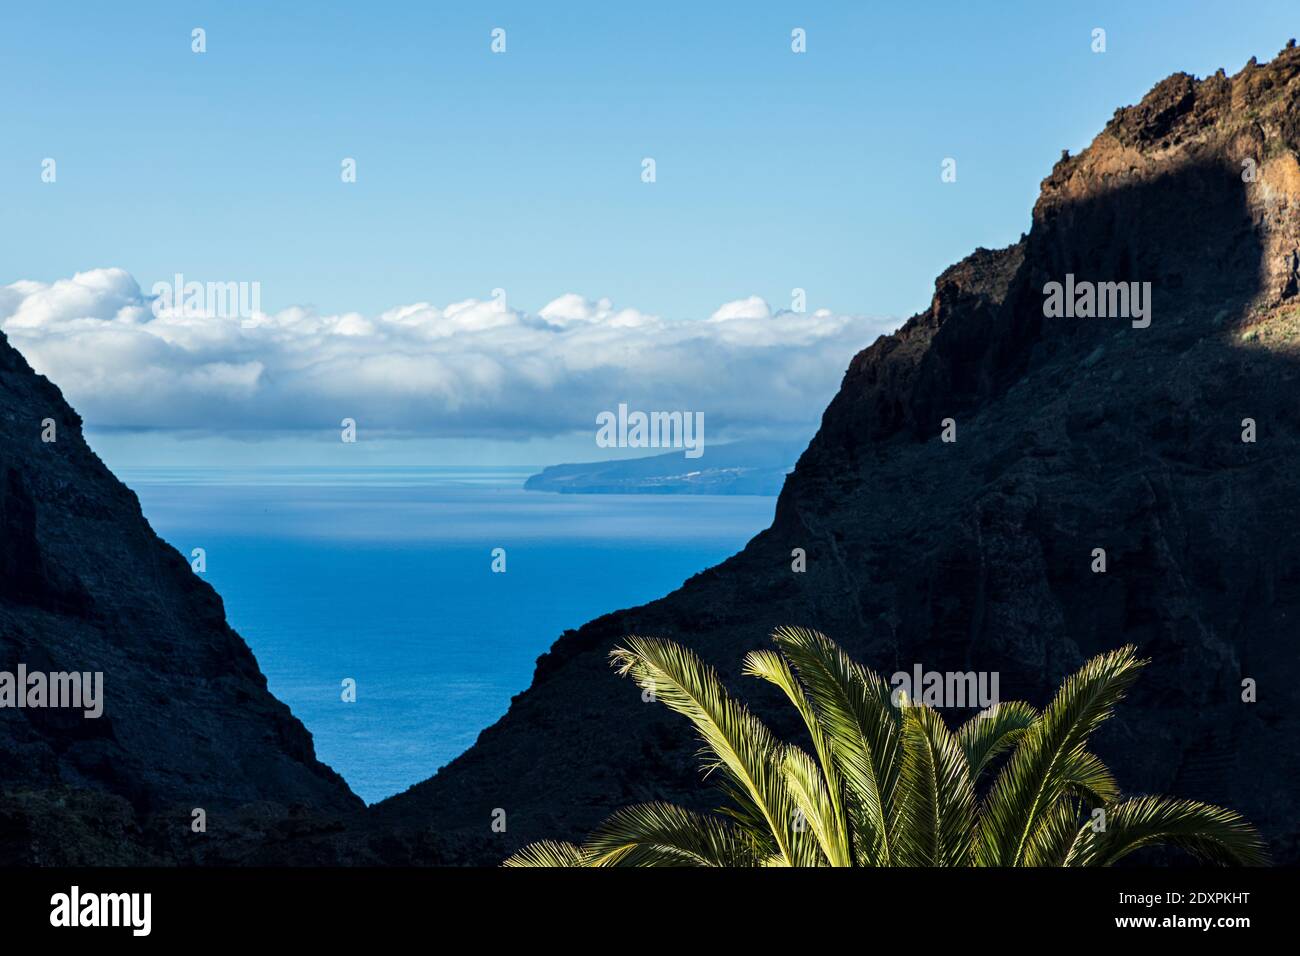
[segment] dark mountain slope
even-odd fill
[[[1042,703],[1058,680],[1095,652],[1133,641],[1154,661],[1098,746],[1127,788],[1219,801],[1240,809],[1262,826],[1279,860],[1296,861],[1300,779],[1300,661],[1294,632],[1300,613],[1300,163],[1300,52],[1288,47],[1273,63],[1210,79],[1170,76],[1134,107],[1120,110],[1087,151],[1061,160],[1044,182],[1029,234],[1009,249],[977,252],[939,277],[931,307],[857,356],[779,500],[774,523],[740,554],[657,602],[602,618],[564,636],[539,661],[533,684],[471,750],[430,779],[371,811],[371,826],[432,829],[458,845],[459,859],[490,864],[528,839],[579,837],[617,805],[653,797],[709,806],[716,798],[699,784],[688,726],[611,673],[605,656],[628,632],[669,636],[695,647],[781,731],[793,731],[786,709],[737,671],[742,657],[781,622],[818,627],[876,669],[997,670],[1003,695]],[[1151,326],[1135,329],[1127,318],[1045,318],[1044,284],[1077,280],[1151,282]],[[1241,702],[1242,679],[1258,681],[1258,703]],[[791,572],[793,548],[808,551],[807,573]],[[1107,573],[1091,572],[1093,548],[1107,550]],[[938,440],[946,417],[958,423],[955,444]],[[1257,422],[1258,442],[1242,442],[1244,418]],[[504,835],[489,826],[498,807],[508,814]]]
[[[134,494],[117,481],[85,444],[79,418],[49,381],[36,374],[0,334],[0,671],[103,671],[103,716],[88,720],[81,710],[0,708],[0,863],[103,863],[198,858],[208,853],[216,835],[238,829],[260,843],[261,828],[290,817],[298,805],[326,818],[358,811],[362,805],[339,776],[315,759],[311,735],[266,688],[266,682],[245,642],[226,624],[221,598],[146,523]],[[209,834],[191,833],[193,808],[207,810]],[[55,442],[42,442],[46,419],[53,422]]]

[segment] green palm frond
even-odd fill
[[[979,860],[986,865],[1012,866],[1022,864],[1026,843],[1043,818],[1072,784],[1065,774],[1072,766],[1072,755],[1084,748],[1090,735],[1113,711],[1145,662],[1137,660],[1132,645],[1093,658],[1063,684],[1051,703],[1026,731],[988,793],[980,819]]]
[[[1180,848],[1205,861],[1227,865],[1265,865],[1268,861],[1267,851],[1256,830],[1234,811],[1194,801],[1157,796],[1144,796],[1123,801],[1106,808],[1105,829],[1099,833],[1086,826],[1066,863],[1072,866],[1109,866],[1141,847],[1164,844]]]
[[[971,780],[975,782],[989,763],[1001,753],[1015,744],[1038,716],[1037,710],[1025,702],[1013,701],[999,703],[969,719],[959,730],[957,735],[969,765]]]
[[[619,810],[598,827],[584,847],[594,864],[612,866],[673,866],[740,867],[759,865],[762,857],[756,842],[741,828],[720,818],[700,813],[671,804],[659,802],[630,806]]]
[[[744,673],[776,685],[800,713],[814,752],[781,741],[726,691],[716,674],[691,651],[667,640],[631,637],[611,654],[615,668],[692,722],[704,743],[706,767],[730,801],[713,816],[662,802],[627,807],[608,817],[583,846],[553,841],[530,844],[504,862],[511,867],[648,866],[1109,866],[1142,847],[1170,844],[1216,864],[1267,863],[1266,849],[1257,832],[1236,812],[1207,804],[1155,796],[1124,800],[1109,768],[1087,748],[1090,736],[1110,715],[1144,665],[1130,646],[1096,657],[1067,679],[1044,712],[1018,702],[998,704],[951,732],[934,708],[912,705],[894,707],[886,681],[853,661],[825,635],[801,628],[780,628],[772,635],[778,649],[752,652],[744,660]],[[981,802],[974,787],[979,775],[1010,751]]]
[[[1072,795],[1067,795],[1060,798],[1047,813],[1042,816],[1037,827],[1026,842],[1022,865],[1030,867],[1063,867],[1080,834],[1081,828],[1090,824],[1081,824],[1081,816],[1085,808],[1082,800]]]
[[[800,762],[797,755],[792,759],[788,754],[784,771],[793,796],[801,811],[808,817],[815,813],[818,821],[814,830],[825,858],[831,866],[853,866],[852,846],[843,803],[843,783],[833,758],[831,743],[803,688],[784,657],[772,651],[762,650],[749,653],[745,658],[743,673],[766,680],[781,689],[800,714],[811,738],[821,771],[820,788],[814,778],[817,767],[790,766]],[[827,805],[824,809],[819,806],[823,793]]]
[[[805,828],[811,830],[820,853],[814,854],[805,851],[803,855],[807,862],[800,865],[813,865],[850,866],[851,854],[847,832],[839,829],[840,824],[821,773],[812,758],[799,748],[792,746],[787,749],[783,763],[783,770],[799,816],[795,832],[803,832]]]
[[[852,819],[855,850],[859,863],[866,865],[888,865],[891,859],[890,826],[894,811],[894,794],[901,765],[901,718],[891,701],[887,682],[851,660],[839,647],[817,631],[782,626],[773,633],[773,638],[807,689],[808,696],[825,729],[837,771],[846,787],[846,814]]]
[[[1094,808],[1108,804],[1118,799],[1120,795],[1119,787],[1110,771],[1100,759],[1087,751],[1079,750],[1063,757],[1061,768],[1062,781],[1067,792],[1077,795],[1089,801]]]
[[[585,848],[572,843],[548,840],[543,840],[526,846],[505,860],[502,866],[514,868],[567,868],[592,866],[591,856]]]
[[[969,864],[972,849],[976,800],[965,754],[956,737],[950,732],[937,712],[927,706],[903,707],[903,758],[899,781],[899,811],[894,835],[899,863],[912,866],[960,866]]]
[[[781,771],[782,745],[775,740],[766,726],[726,692],[713,669],[704,664],[693,652],[673,642],[652,638],[630,637],[610,654],[619,675],[630,675],[642,689],[652,691],[656,699],[691,720],[711,756],[707,769],[722,771],[726,792],[738,803],[742,820],[762,820],[770,833],[778,856],[791,866],[796,862],[793,829],[796,811]]]
[[[1026,842],[1023,864],[1030,867],[1063,866],[1083,827],[1091,827],[1091,821],[1080,823],[1084,814],[1106,806],[1120,797],[1118,786],[1109,770],[1101,760],[1089,752],[1078,750],[1064,757],[1061,772],[1064,792],[1047,813],[1043,815]]]

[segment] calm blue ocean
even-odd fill
[[[563,632],[603,613],[645,602],[678,587],[687,577],[729,556],[770,522],[775,499],[758,497],[569,495],[523,492],[522,481],[537,469],[248,469],[136,469],[122,472],[156,531],[188,557],[194,548],[206,549],[207,577],[223,597],[229,620],[254,650],[271,688],[313,732],[319,757],[340,772],[361,797],[371,803],[421,781],[472,744],[478,733],[505,712],[511,696],[528,686],[536,659]],[[506,549],[506,573],[491,572],[493,548]],[[357,702],[341,701],[341,681],[356,680]]]

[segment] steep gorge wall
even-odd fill
[[[1296,277],[1300,253],[1300,52],[1288,46],[1273,62],[1201,80],[1175,75],[1115,117],[1085,152],[1060,160],[1043,184],[1028,235],[1007,250],[979,250],[940,276],[930,308],[855,357],[817,435],[783,488],[773,525],[736,556],[649,605],[604,617],[565,635],[539,661],[533,684],[467,753],[427,781],[375,808],[371,822],[384,827],[433,826],[465,861],[490,863],[531,838],[579,838],[612,808],[636,800],[664,798],[706,808],[717,800],[695,771],[695,743],[686,725],[609,672],[609,648],[629,632],[671,637],[694,647],[780,731],[795,732],[783,705],[737,669],[777,623],[820,627],[874,669],[998,670],[1002,695],[1043,703],[1058,681],[1094,653],[1133,641],[1153,662],[1098,745],[1129,792],[1159,792],[1226,803],[1258,822],[1280,861],[1298,860],[1300,662],[1293,634],[1300,611],[1300,311]],[[1151,283],[1151,325],[1135,329],[1129,320],[1047,318],[1043,287],[1069,273],[1080,280]],[[488,829],[494,807],[510,815],[506,835]],[[808,572],[791,572],[791,549],[807,550]],[[958,441],[940,442],[941,421],[955,420]],[[1095,547],[1108,553],[1106,574],[1090,569]],[[1246,678],[1258,683],[1257,703],[1240,699]],[[1246,417],[1257,422],[1257,442],[1241,441]]]
[[[147,525],[135,495],[115,479],[84,442],[80,420],[51,382],[36,374],[0,334],[0,670],[103,672],[103,715],[93,719],[74,709],[0,707],[0,862],[105,863],[199,858],[230,827],[239,808],[255,808],[239,827],[246,837],[267,821],[283,820],[297,806],[343,817],[363,807],[339,776],[316,760],[310,734],[266,688],[266,681],[245,642],[227,625],[221,598]],[[195,834],[190,825],[194,807],[207,811],[209,834]]]

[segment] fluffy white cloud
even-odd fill
[[[726,303],[714,312],[710,318],[711,322],[722,322],[740,319],[766,319],[772,314],[765,300],[758,296],[751,296],[744,299]]]
[[[670,320],[569,292],[530,315],[493,301],[468,300],[441,307],[426,303],[399,306],[376,315],[325,315],[300,307],[239,317],[174,310],[154,311],[153,300],[124,269],[98,269],[49,284],[21,281],[0,289],[0,327],[34,367],[57,383],[88,422],[97,427],[174,428],[227,431],[335,428],[343,417],[355,418],[370,430],[438,436],[513,437],[551,435],[593,428],[597,414],[622,402],[639,409],[703,411],[715,436],[722,430],[780,430],[816,422],[853,354],[895,323],[827,312],[774,313],[756,296],[724,304],[705,320]]]

